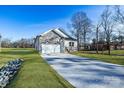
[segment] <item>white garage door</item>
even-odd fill
[[[53,53],[60,53],[60,45],[58,44],[42,44],[42,53],[48,53],[46,54]]]

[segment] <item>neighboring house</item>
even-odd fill
[[[110,45],[110,49],[113,50],[123,50],[124,48],[124,43],[115,43],[111,42]],[[98,44],[98,49],[99,51],[104,50],[108,50],[107,45],[106,43],[102,44]],[[96,44],[93,44],[89,45],[90,47],[89,51],[90,50],[96,50],[97,49]]]
[[[35,42],[35,46],[36,50],[37,50],[42,53],[61,53],[73,51],[77,50],[77,42],[75,38],[74,40],[74,38],[70,36],[61,29],[59,28],[55,29],[53,29],[43,33],[43,34],[40,35],[36,37]]]
[[[124,43],[123,42],[121,43],[113,43],[112,41],[111,46],[111,50],[123,50],[124,48]]]

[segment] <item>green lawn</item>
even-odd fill
[[[124,55],[124,50],[114,50],[110,52],[113,54],[115,54]]]
[[[33,49],[29,49],[17,48],[19,49],[12,48],[14,49],[10,48],[6,48],[8,49],[2,49],[2,52],[0,54],[0,66],[3,66],[8,60],[17,59],[15,58],[20,58],[24,59],[24,61],[21,68],[18,73],[15,77],[7,87],[25,88],[42,88],[40,87],[45,88],[55,88],[59,87],[57,88],[70,87],[74,87],[70,84],[54,71],[43,59],[44,58],[41,58],[37,51],[36,51]]]
[[[111,53],[111,55],[124,55],[124,50],[112,50]],[[79,51],[83,53],[95,54],[97,52],[95,51]],[[103,54],[107,55],[105,54],[108,54],[108,51],[104,51],[103,50]],[[101,55],[102,51],[99,51],[99,55],[100,53]]]
[[[124,56],[120,56],[114,55],[112,54],[119,54],[123,55],[124,54],[124,50],[113,50],[115,51],[111,51],[112,55],[98,54],[93,54],[89,52],[91,51],[86,51],[74,52],[70,54],[72,54],[84,57],[92,58],[95,59],[100,60],[111,63],[117,64],[124,65]],[[105,52],[107,52],[106,50]],[[93,52],[93,51],[92,50],[92,52]],[[87,54],[87,52],[88,52],[88,53]],[[95,52],[94,51],[94,53],[95,53]]]

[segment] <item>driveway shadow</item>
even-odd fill
[[[124,70],[124,67],[122,66],[117,65],[108,63],[104,63],[104,62],[88,58],[79,57],[73,56],[75,57],[70,57],[70,58],[66,56],[63,57],[59,56],[52,56],[54,57],[48,56],[50,57],[44,57],[50,65],[53,65],[54,69],[66,79],[73,84],[74,84],[75,87],[88,87],[90,86],[95,87],[93,86],[107,87],[109,83],[109,87],[120,87],[118,86],[124,87],[124,72],[121,70]]]

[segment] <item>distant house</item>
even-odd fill
[[[111,42],[111,50],[123,50],[124,48],[124,42],[115,42],[117,43]]]
[[[114,43],[116,42],[111,42],[110,45],[110,49],[113,50],[123,50],[124,48],[124,43],[118,43],[120,42]],[[107,43],[101,44],[99,42],[98,47],[98,49],[99,51],[104,50],[108,50],[107,45]],[[90,47],[89,51],[90,50],[96,50],[97,49],[96,44],[91,44]]]
[[[62,53],[66,52],[73,51],[77,50],[77,43],[76,39],[75,39],[62,30],[63,29],[58,28],[56,29],[52,29],[43,33],[43,34],[36,36],[35,43],[35,49],[42,53]]]

